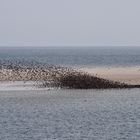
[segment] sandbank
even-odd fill
[[[136,85],[134,84],[139,85],[140,85],[140,66],[135,66],[137,67],[97,67],[89,68],[83,67],[85,68],[80,68],[80,70],[84,71],[97,76],[103,78],[110,80],[121,82],[123,82],[129,84]]]

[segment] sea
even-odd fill
[[[8,87],[3,90],[0,82],[0,140],[140,140],[140,89],[113,89],[99,90],[95,89],[85,90],[63,89],[37,89],[27,90],[14,87],[14,91]],[[136,47],[64,47],[0,47],[0,64],[5,65],[21,62],[30,65],[36,65],[40,64],[44,65],[54,65],[76,67],[110,67],[140,66],[140,48]]]
[[[18,61],[25,63],[36,64],[40,63],[40,64],[65,66],[78,67],[88,67],[109,66],[124,66],[122,67],[129,66],[139,66],[140,64],[140,47],[105,47],[55,47],[24,47],[18,46],[20,47],[0,47],[0,63],[7,63],[7,64],[11,62],[14,63]]]

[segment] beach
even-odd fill
[[[136,66],[134,67],[99,67],[81,68],[80,70],[84,71],[97,76],[103,78],[115,81],[123,82],[129,84],[136,85],[140,85],[140,66]]]

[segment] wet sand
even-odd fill
[[[136,85],[134,84],[139,85],[140,85],[140,67],[96,67],[94,68],[81,68],[80,70],[87,72],[91,74],[96,75],[103,78],[115,81],[123,82],[129,84]]]

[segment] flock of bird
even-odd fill
[[[51,66],[53,65],[45,66],[39,66],[41,65],[37,66],[38,65],[34,66],[29,66],[15,65],[12,64],[8,65],[1,65],[0,70],[0,81],[47,81],[45,80],[51,81],[51,80],[59,77],[63,75],[63,76],[70,72],[71,71],[75,72],[74,71],[74,70],[70,68],[57,66]]]
[[[111,81],[110,81],[106,79],[99,78],[97,77],[84,72],[79,71],[74,69],[65,67],[48,65],[22,65],[22,63],[18,63],[18,65],[12,64],[13,63],[6,65],[0,65],[0,81],[31,81],[42,82],[42,86],[45,87],[49,86],[62,87],[70,88],[83,89],[96,89],[115,88],[140,88],[140,85],[129,85],[122,83]]]

